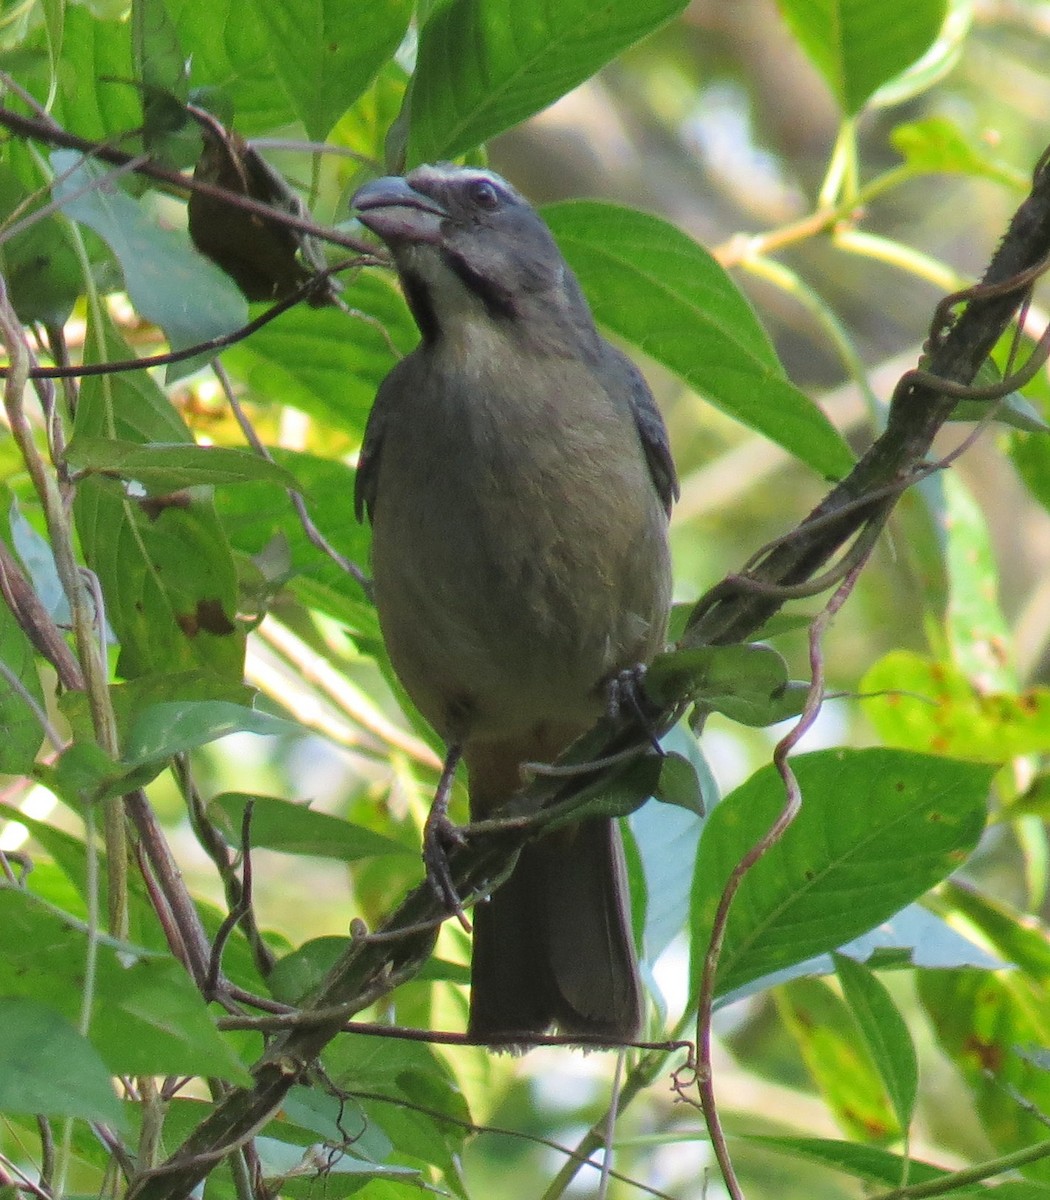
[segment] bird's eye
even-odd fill
[[[499,207],[502,199],[501,194],[497,187],[490,180],[481,179],[474,182],[471,186],[470,193],[471,199],[476,207],[489,211],[494,211]]]

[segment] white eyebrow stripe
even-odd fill
[[[465,167],[443,164],[419,166],[412,174],[430,178],[436,181],[459,182],[489,182],[512,197],[517,195],[516,190],[498,173],[483,168]]]

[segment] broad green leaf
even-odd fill
[[[335,122],[361,94],[403,39],[414,7],[410,0],[371,0],[365,11],[342,0],[257,0],[252,4],[255,22],[265,31],[273,70],[290,99],[310,139],[323,140]]]
[[[721,712],[731,719],[747,725],[765,726],[798,714],[802,709],[808,689],[804,685],[792,686],[787,677],[787,666],[781,655],[770,647],[758,644],[707,646],[683,650],[673,650],[658,656],[649,667],[645,682],[646,690],[659,702],[666,703],[687,696],[704,710]]]
[[[905,1178],[912,1184],[922,1184],[947,1177],[950,1173],[945,1169],[904,1157],[879,1147],[831,1139],[769,1136],[745,1133],[741,1135],[747,1142],[781,1151],[793,1157],[800,1156],[873,1184],[893,1188],[898,1187]]]
[[[887,108],[899,106],[931,89],[951,72],[958,63],[967,44],[974,15],[973,0],[946,0],[944,21],[935,40],[925,53],[902,72],[877,89],[870,102],[872,107]]]
[[[133,0],[131,8],[132,45],[135,64],[135,79],[141,86],[140,96],[143,116],[142,131],[143,146],[154,158],[174,168],[190,167],[201,154],[202,142],[199,130],[187,113],[189,60],[179,41],[178,32],[168,10],[167,0]]]
[[[580,280],[598,322],[670,369],[728,415],[767,437],[825,476],[838,477],[849,471],[853,458],[845,442],[820,409],[788,381],[768,337],[748,303],[721,266],[701,246],[665,220],[608,203],[574,201],[544,207],[543,215]]]
[[[1050,511],[1050,438],[1039,435],[1031,436],[1013,435],[1009,441],[1009,451],[1011,459],[1026,487],[1034,498],[1045,510]]]
[[[597,5],[591,0],[565,0],[553,5],[522,4],[511,0],[451,0],[435,7],[420,34],[416,72],[409,98],[410,120],[407,155],[409,165],[455,157],[535,113],[574,88],[632,44],[654,31],[685,8],[685,0],[607,0]]]
[[[55,215],[35,222],[13,237],[6,237],[0,246],[0,264],[12,303],[21,321],[27,325],[37,321],[52,322],[62,326],[68,318],[81,290],[80,265],[69,239],[68,227]],[[0,165],[0,213],[12,213],[37,190],[39,183],[38,173],[21,146],[14,143],[6,148],[13,166]],[[42,192],[35,204],[30,203],[29,212],[46,202],[46,192]]]
[[[315,812],[305,805],[274,797],[228,792],[216,796],[208,804],[208,813],[231,845],[240,848],[242,821],[246,805],[251,802],[250,842],[252,847],[262,847],[287,853],[335,858],[348,862],[379,855],[411,853],[406,846],[360,826],[322,812]]]
[[[288,584],[304,603],[336,618],[350,629],[369,638],[379,637],[375,610],[363,594],[361,585],[309,540],[284,490],[268,484],[249,484],[219,491],[214,504],[234,550],[249,557],[267,580]],[[368,567],[370,535],[367,524],[359,524],[353,517],[354,470],[337,460],[275,449],[273,457],[299,480],[310,517],[331,545],[363,570]]]
[[[973,966],[992,971],[1004,966],[1003,959],[990,953],[975,941],[958,932],[943,918],[935,915],[924,906],[931,901],[925,898],[920,902],[910,904],[866,933],[842,945],[838,953],[873,967],[888,968],[919,967],[944,968]],[[780,984],[803,977],[831,975],[835,970],[835,963],[831,953],[819,955],[765,976],[719,997],[717,1007],[721,1008]]]
[[[95,742],[72,743],[53,763],[40,764],[34,774],[73,810],[81,812],[87,807],[105,799],[123,795],[137,786],[142,786],[155,776],[156,771],[137,771],[113,762]]]
[[[952,916],[960,915],[975,928],[997,954],[1045,986],[1050,983],[1050,928],[1033,914],[1020,912],[1004,901],[977,891],[972,887],[958,885],[948,880],[939,898]]]
[[[248,1082],[248,1073],[215,1028],[204,1000],[183,968],[167,954],[152,954],[102,937],[98,945],[89,1039],[112,1074],[197,1074],[220,1077],[243,1084]],[[44,997],[71,1022],[79,1017],[87,939],[83,925],[50,908],[27,893],[6,889],[0,891],[0,993],[20,997]]]
[[[220,485],[267,481],[295,489],[300,485],[288,470],[249,451],[236,448],[190,445],[184,442],[144,444],[115,438],[97,438],[82,436],[74,439],[67,448],[67,460],[72,467],[87,473],[110,475],[138,482],[151,491],[168,492],[199,485]]]
[[[336,1085],[360,1096],[377,1095],[387,1098],[382,1104],[366,1098],[358,1099],[368,1119],[380,1127],[396,1147],[412,1146],[412,1157],[438,1166],[450,1178],[456,1178],[455,1158],[463,1146],[470,1120],[468,1105],[451,1071],[434,1049],[420,1042],[394,1041],[386,1038],[340,1039],[330,1044],[325,1054],[325,1066]]]
[[[63,12],[64,34],[61,68],[58,73],[59,92],[53,116],[62,127],[91,140],[104,141],[136,129],[141,124],[141,102],[139,93],[126,82],[135,78],[129,22],[119,13],[108,14],[114,19],[94,15],[84,5],[66,5]],[[37,95],[42,102],[48,98],[45,93]]]
[[[956,474],[949,471],[944,478],[946,506],[944,514],[949,595],[947,625],[954,663],[984,692],[1015,690],[1018,684],[1017,672],[1011,660],[1011,635],[998,600],[998,571],[988,526],[974,499]]]
[[[385,145],[391,128],[403,103],[409,80],[407,73],[397,61],[388,61],[381,69],[376,81],[338,121],[327,138],[330,144],[347,147],[367,161],[383,164]]]
[[[0,599],[0,660],[6,673],[0,674],[0,729],[3,735],[0,741],[0,774],[21,775],[29,772],[44,736],[40,718],[47,710],[34,656],[33,646],[6,604]]]
[[[666,754],[662,761],[657,788],[656,798],[662,802],[684,808],[700,816],[704,815],[704,804],[699,780],[692,764],[688,759],[678,754],[671,752]]]
[[[1046,1140],[1046,1126],[1038,1114],[1050,1111],[1050,1075],[1016,1049],[1050,1045],[1050,1021],[1045,988],[1018,970],[993,973],[966,970],[919,973],[919,994],[934,1029],[938,1044],[960,1071],[976,1104],[982,1128],[998,1152],[1006,1153]],[[1050,1182],[1050,1161],[1046,1160],[1019,1168],[1029,1178]],[[1032,1109],[1023,1108],[1013,1093],[1023,1096]]]
[[[279,959],[267,981],[271,994],[283,1003],[298,1004],[319,984],[347,949],[347,937],[329,935],[310,939],[290,953]]]
[[[1019,755],[1050,751],[1050,690],[1038,688],[1021,693],[982,693],[952,664],[929,661],[908,651],[893,651],[873,665],[861,681],[860,691],[871,697],[865,701],[865,711],[882,739],[889,745],[1001,764]]]
[[[778,6],[796,39],[823,76],[844,115],[853,118],[877,89],[906,69],[926,52],[938,35],[945,18],[947,0],[825,0],[778,0]]]
[[[247,137],[290,125],[298,118],[296,107],[277,74],[271,56],[272,42],[268,28],[242,0],[210,0],[206,5],[197,0],[167,0],[168,11],[190,63],[190,86],[195,88],[220,86],[235,114],[237,132]]]
[[[884,984],[873,972],[850,957],[836,954],[834,958],[836,971],[846,1000],[885,1087],[901,1131],[908,1131],[914,1113],[918,1088],[918,1069],[915,1048],[905,1022]]]
[[[42,1114],[52,1117],[74,1117],[121,1126],[125,1124],[122,1109],[113,1088],[110,1072],[92,1045],[80,1035],[68,1020],[49,1005],[29,996],[0,997],[0,1112],[26,1114]]]
[[[125,758],[130,764],[155,762],[198,747],[233,733],[246,732],[258,735],[303,735],[303,727],[279,717],[224,701],[186,701],[154,704],[143,711],[132,726],[125,748]]]
[[[106,595],[108,618],[121,643],[117,671],[126,679],[150,673],[207,669],[232,682],[242,676],[245,632],[237,620],[237,582],[232,557],[209,501],[182,493],[164,502],[133,498],[117,481],[87,477],[78,486],[75,507],[77,525],[89,563],[98,574]]]
[[[947,117],[935,116],[918,121],[898,125],[890,135],[891,142],[908,164],[918,170],[928,172],[961,174],[988,178],[1012,187],[1027,184],[1025,178],[1017,171],[991,157],[986,148],[974,139],[968,139],[962,129]]]
[[[148,90],[143,102],[148,103],[150,91],[166,91],[185,101],[187,95],[186,80],[187,57],[179,42],[177,31],[168,13],[166,0],[131,0],[132,49],[137,70],[135,76]]]
[[[840,946],[887,919],[956,869],[972,850],[984,826],[987,789],[993,770],[988,766],[890,750],[868,749],[817,752],[791,759],[803,799],[800,812],[779,843],[772,847],[746,875],[730,911],[717,977],[717,992],[727,993],[752,980]],[[708,819],[698,852],[692,913],[692,972],[698,979],[716,906],[730,872],[767,832],[785,803],[783,784],[772,765],[762,769],[718,805]]]
[[[88,225],[105,240],[119,261],[129,296],[139,315],[163,328],[172,350],[182,349],[236,330],[247,322],[247,307],[242,295],[230,278],[193,248],[186,233],[160,227],[132,197],[104,182],[108,171],[97,164],[85,162],[75,152],[59,150],[52,153],[52,162],[58,178],[52,190],[67,216]],[[75,196],[85,186],[89,190]]]
[[[76,523],[88,565],[97,573],[105,596],[107,617],[122,646],[117,670],[125,679],[151,673],[204,669],[238,683],[243,675],[244,631],[235,619],[238,608],[238,587],[234,561],[206,489],[157,498],[138,496],[115,480],[92,476],[80,481],[74,504]],[[73,438],[117,438],[128,442],[194,443],[179,415],[144,371],[112,377],[91,377],[82,385]],[[126,344],[107,323],[89,330],[88,362],[128,356]]]
[[[849,1008],[822,979],[798,979],[778,989],[776,997],[778,1011],[788,1027],[811,1076],[839,1124],[858,1140],[884,1144],[898,1140],[902,1130],[888,1101],[882,1081],[865,1039],[858,1036],[858,1030]]]
[[[392,346],[404,354],[418,342],[418,334],[392,275],[371,271],[360,273],[347,295],[347,302],[378,320],[379,326],[332,308],[319,310],[300,305],[273,321],[247,340],[224,351],[224,360],[255,397],[295,407],[337,429],[346,431],[358,445],[378,386],[398,360]]]

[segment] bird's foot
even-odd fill
[[[452,744],[448,749],[436,793],[424,827],[422,855],[427,877],[437,896],[447,911],[456,917],[464,929],[469,932],[471,927],[453,880],[449,863],[449,853],[466,842],[465,833],[448,818],[448,810],[455,773],[461,754],[461,747]]]
[[[454,824],[445,813],[436,811],[434,807],[428,817],[424,829],[422,856],[428,880],[445,909],[457,918],[465,930],[470,931],[471,927],[452,878],[448,857],[451,851],[465,844],[467,839],[460,827]]]
[[[647,667],[641,662],[618,671],[607,680],[605,697],[607,714],[614,721],[623,720],[629,713],[644,730],[655,752],[662,757],[665,752],[659,741],[654,724],[655,711],[643,687]]]

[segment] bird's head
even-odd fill
[[[426,342],[435,340],[454,323],[484,319],[518,325],[536,332],[548,327],[548,337],[558,325],[578,337],[594,327],[577,283],[544,222],[516,190],[500,176],[488,170],[441,164],[418,167],[403,177],[383,177],[362,186],[351,200],[361,222],[388,245],[414,316]]]

